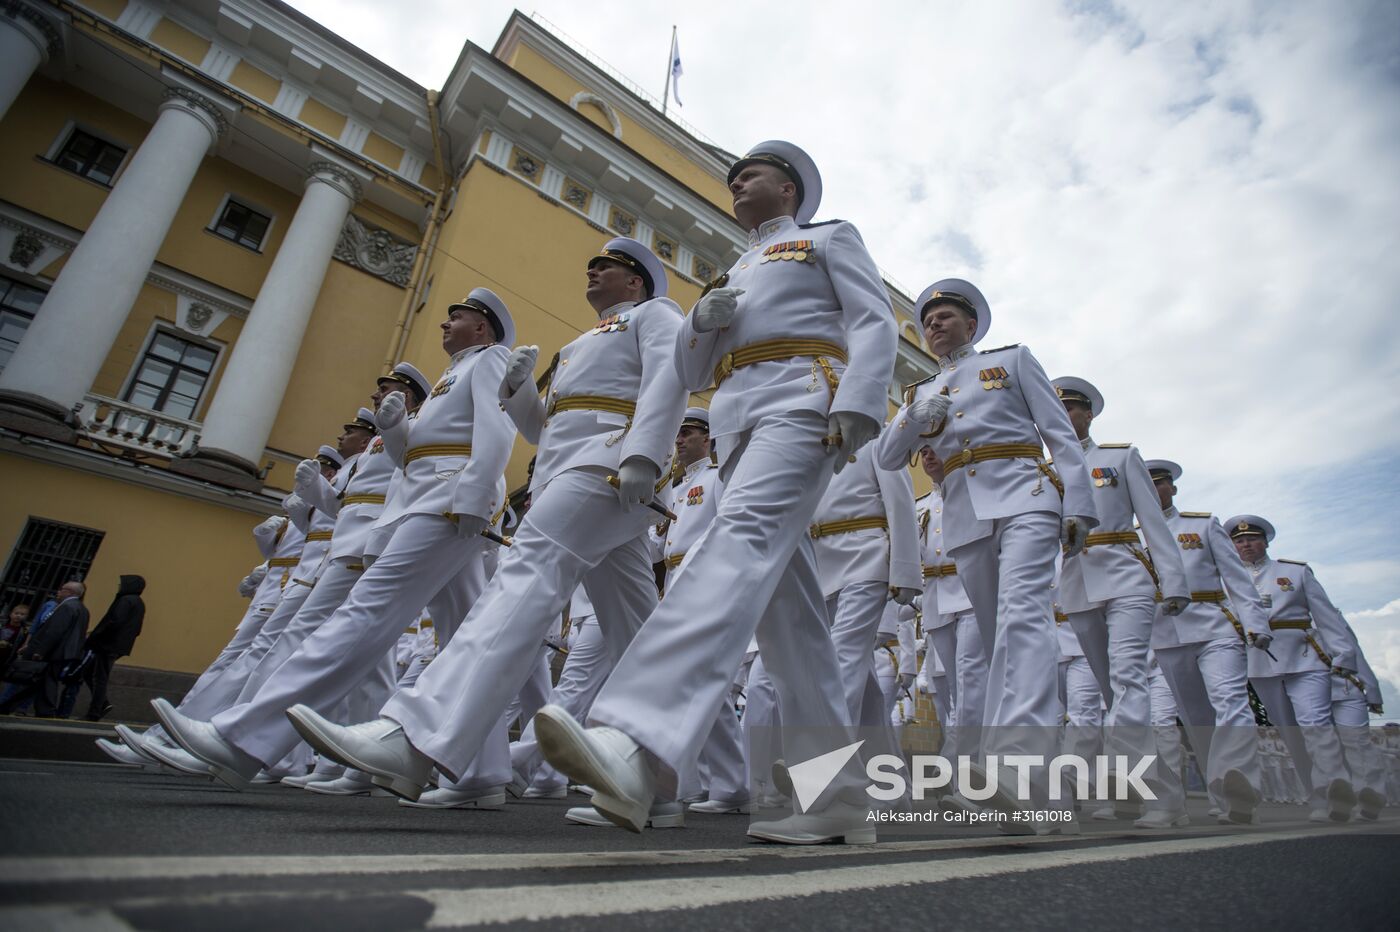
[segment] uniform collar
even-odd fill
[[[695,473],[707,467],[710,463],[709,457],[702,457],[686,467],[683,475],[687,478],[691,477]]]
[[[976,352],[972,343],[968,343],[955,349],[945,357],[935,359],[941,369],[945,369],[958,361],[966,358],[972,355]]]
[[[598,316],[602,319],[622,313],[636,306],[637,302],[629,301],[622,301],[600,312]]]
[[[1086,452],[1098,446],[1091,436],[1080,441],[1083,450]]]
[[[468,356],[477,351],[484,349],[486,345],[476,345],[459,351],[450,358],[449,368]]]
[[[1179,516],[1179,512],[1174,504],[1162,510],[1164,517],[1169,520]]]
[[[797,224],[791,216],[782,216],[761,223],[758,228],[749,232],[748,239],[750,248],[755,248],[761,243],[778,233],[790,228],[796,228]]]

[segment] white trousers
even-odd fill
[[[1298,775],[1309,789],[1309,804],[1312,809],[1326,808],[1326,788],[1335,779],[1349,780],[1338,735],[1331,714],[1331,676],[1328,670],[1315,670],[1270,677],[1255,677],[1250,682],[1267,712],[1270,722],[1277,726],[1292,755]]]
[[[1150,701],[1148,687],[1148,653],[1155,603],[1151,595],[1136,595],[1109,599],[1100,607],[1069,614],[1069,619],[1108,706],[1104,722],[1105,754],[1114,759],[1124,756],[1131,770],[1144,757],[1155,756],[1155,739],[1150,727]],[[1160,801],[1164,791],[1154,783],[1158,778],[1155,764],[1144,771],[1143,780]],[[1147,808],[1164,808],[1148,801]]]
[[[983,735],[983,751],[989,755],[1033,755],[1048,761],[1054,756],[1058,733],[1057,666],[1059,653],[1053,622],[1051,592],[1059,546],[1060,520],[1053,512],[1035,512],[995,519],[991,535],[951,550],[959,576],[975,612],[984,646],[990,645],[984,725],[995,726]],[[1042,767],[1031,770],[1032,806],[1043,806],[1048,789],[1048,770]],[[959,715],[959,721],[965,724],[968,716]],[[1066,799],[1055,805],[1068,807]]]
[[[656,759],[660,791],[670,792],[681,775],[691,771],[753,637],[777,691],[784,720],[784,757],[790,761],[804,761],[850,743],[849,709],[828,627],[809,526],[832,474],[835,456],[822,443],[828,419],[811,411],[765,417],[741,437],[721,468],[725,486],[711,528],[689,552],[687,567],[626,651],[593,704],[591,722],[618,728],[636,741]],[[864,797],[865,775],[854,756],[824,794],[826,799],[850,789]]]
[[[1158,759],[1158,785],[1153,788],[1159,797],[1157,808],[1178,812],[1185,810],[1185,793],[1183,781],[1185,754],[1177,721],[1179,713],[1172,691],[1160,669],[1149,669],[1150,723],[1155,741],[1155,749]]]
[[[1370,789],[1385,797],[1386,793],[1386,769],[1379,749],[1371,743],[1369,710],[1364,692],[1351,681],[1334,674],[1331,678],[1332,692],[1332,714],[1353,786],[1359,791],[1364,788]]]
[[[558,680],[549,696],[549,703],[560,706],[580,722],[584,720],[595,696],[615,661],[609,653],[595,616],[583,616],[574,620],[574,630],[566,659]],[[520,739],[510,745],[511,767],[533,785],[544,790],[567,785],[567,779],[544,760],[540,752],[531,721],[523,730]]]
[[[254,604],[250,604],[235,629],[233,636],[208,667],[201,674],[182,698],[177,707],[184,714],[192,703],[196,703],[201,695],[217,681],[228,667],[249,647],[269,615],[257,611]],[[143,734],[148,737],[166,740],[163,726],[157,723],[146,729]],[[205,716],[194,714],[194,718],[204,718]]]
[[[747,755],[751,780],[759,796],[769,795],[772,765],[782,754],[780,736],[781,720],[777,690],[764,665],[762,655],[757,654],[751,664],[745,693],[746,701],[742,722],[743,740]]]
[[[1059,662],[1062,685],[1065,724],[1062,745],[1062,753],[1078,757],[1091,762],[1102,752],[1103,699],[1101,690],[1085,657],[1079,656]],[[1088,769],[1090,783],[1094,783],[1096,770],[1092,766]]]
[[[1264,790],[1257,727],[1248,699],[1246,646],[1235,635],[1204,642],[1155,650],[1162,676],[1172,691],[1180,717],[1186,727],[1213,801],[1220,807],[1223,803],[1223,779],[1228,770],[1239,770],[1256,790]]]
[[[951,755],[966,755],[974,759],[980,758],[987,694],[988,659],[975,614],[969,610],[955,614],[951,620],[927,631],[927,640],[942,662],[948,686],[949,699],[956,707],[955,721],[946,724],[943,755],[952,759]]]
[[[881,581],[864,581],[844,587],[826,600],[825,607],[830,623],[830,636],[836,654],[843,692],[850,711],[849,724],[872,725],[878,719],[888,722],[888,716],[883,714],[884,695],[875,679],[872,651],[877,639],[877,632],[889,594],[888,584]],[[868,710],[863,709],[867,703],[871,706]]]
[[[489,584],[456,633],[411,688],[397,692],[380,714],[401,724],[411,744],[452,778],[462,774],[484,743],[492,745],[488,755],[503,759],[504,783],[510,781],[508,735],[496,726],[504,721],[504,712],[533,672],[544,636],[557,621],[581,580],[597,612],[601,629],[611,653],[618,653],[658,602],[655,581],[644,535],[654,513],[641,507],[624,513],[615,492],[599,471],[571,468],[534,492],[532,504]],[[389,558],[386,552],[374,568]]]
[[[531,666],[529,675],[516,696],[506,708],[505,717],[508,724],[517,724],[522,732],[542,706],[548,702],[552,686],[551,679],[550,660],[554,652],[547,644],[541,644],[537,658]]]
[[[389,653],[408,625],[420,614],[427,599],[441,635],[447,638],[480,592],[484,579],[482,549],[495,545],[480,537],[463,539],[452,522],[434,515],[410,515],[398,523],[380,558],[360,575],[347,598],[267,679],[253,697],[215,716],[212,722],[223,737],[244,752],[264,762],[275,761],[300,740],[284,712],[299,702],[324,715],[333,715],[336,705]],[[508,782],[508,765],[502,749],[501,760],[482,762],[494,774],[504,774],[497,784]]]

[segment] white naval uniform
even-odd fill
[[[446,515],[470,515],[489,521],[504,504],[504,472],[515,434],[496,397],[508,354],[504,347],[494,344],[455,353],[441,378],[412,420],[405,419],[384,437],[406,449],[403,472],[377,522],[395,527],[382,555],[355,582],[348,597],[263,684],[254,697],[214,717],[213,723],[225,740],[264,763],[276,759],[299,740],[284,711],[300,702],[329,717],[357,683],[386,658],[395,641],[427,601],[439,633],[447,640],[484,582],[483,548],[496,545],[480,537],[463,539]],[[497,786],[508,781],[508,763],[502,758],[482,765]]]
[[[1364,789],[1372,790],[1383,800],[1386,795],[1386,774],[1381,752],[1371,741],[1369,705],[1382,705],[1379,683],[1351,628],[1347,623],[1348,642],[1358,669],[1352,677],[1332,675],[1332,713],[1352,782],[1358,792]]]
[[[887,470],[877,468],[873,442],[858,452],[856,460],[831,480],[814,516],[811,533],[834,645],[852,725],[887,726],[889,717],[885,694],[876,679],[872,656],[893,588],[922,589],[912,482],[907,469]],[[887,635],[895,634],[892,618]]]
[[[1152,479],[1136,447],[1126,444],[1099,445],[1089,438],[1082,441],[1086,464],[1093,478],[1093,499],[1100,523],[1086,539],[1084,551],[1063,561],[1057,600],[1078,637],[1108,705],[1104,723],[1105,754],[1126,757],[1129,768],[1154,753],[1148,675],[1148,655],[1156,604],[1162,598],[1186,599],[1190,591],[1175,540],[1168,529]],[[1136,515],[1147,544],[1146,553],[1133,526]],[[1143,780],[1151,789],[1157,768],[1149,766]],[[1147,808],[1166,808],[1162,800],[1148,801]]]
[[[598,618],[582,584],[573,591],[569,605],[569,623],[568,654],[548,701],[563,708],[580,722],[584,720],[593,699],[611,670],[614,660],[599,628]],[[510,750],[512,766],[516,774],[528,782],[531,787],[546,790],[567,785],[567,778],[550,765],[541,755],[532,722],[525,727],[519,740],[511,744]]]
[[[487,738],[493,716],[500,716],[520,689],[548,629],[557,622],[581,580],[595,608],[610,651],[617,656],[657,603],[657,593],[645,535],[654,513],[640,506],[624,512],[615,489],[604,480],[632,456],[653,464],[659,476],[667,473],[686,399],[669,355],[681,320],[678,306],[662,296],[636,305],[626,301],[609,309],[597,325],[561,349],[547,410],[530,380],[501,401],[525,439],[539,443],[531,485],[531,505],[490,583],[459,631],[413,688],[396,693],[381,714],[401,724],[412,746],[450,774],[459,774]],[[632,416],[599,408],[601,397],[610,406],[636,404]],[[501,754],[508,754],[505,736],[499,736]]]
[[[1154,738],[1154,749],[1158,759],[1156,767],[1156,782],[1152,789],[1159,794],[1158,808],[1177,813],[1185,811],[1185,788],[1183,780],[1186,762],[1186,754],[1177,723],[1179,712],[1173,693],[1155,657],[1149,654],[1149,680],[1150,722]],[[1206,749],[1197,744],[1198,759],[1206,753]]]
[[[674,583],[686,569],[686,559],[689,552],[709,530],[724,490],[718,465],[707,459],[700,459],[688,466],[678,482],[669,487],[667,496],[668,508],[678,519],[667,528],[660,554],[666,566],[665,590],[669,593]],[[710,801],[736,804],[749,802],[750,780],[743,730],[734,712],[732,693],[727,691],[720,703],[714,723],[698,757],[696,775]],[[684,799],[688,794],[689,775],[682,781],[677,794]]]
[[[1224,809],[1223,778],[1230,769],[1239,770],[1257,791],[1263,789],[1255,719],[1248,700],[1246,643],[1236,624],[1247,634],[1268,634],[1268,617],[1244,565],[1220,521],[1209,513],[1181,512],[1170,506],[1163,513],[1183,564],[1192,601],[1179,616],[1169,617],[1159,609],[1153,623],[1151,645],[1164,678],[1173,693],[1177,710],[1188,731],[1211,796],[1219,808]]]
[[[809,525],[834,469],[833,451],[823,445],[830,412],[856,412],[881,423],[897,345],[894,316],[881,276],[852,225],[841,221],[802,227],[787,217],[766,221],[749,234],[749,248],[727,273],[729,286],[744,290],[730,326],[702,333],[693,328],[693,314],[681,327],[673,355],[684,385],[695,392],[708,388],[730,353],[768,341],[819,340],[843,347],[850,363],[843,366],[837,356],[791,356],[736,368],[716,386],[709,409],[711,438],[720,460],[725,492],[710,531],[689,553],[687,570],[627,650],[595,702],[589,721],[618,728],[647,750],[659,764],[662,794],[693,765],[754,634],[790,723],[832,728],[822,740],[809,728],[783,750],[787,760],[805,760],[833,749],[830,739],[850,719],[824,614]],[[829,792],[866,783],[858,766],[848,765]],[[833,396],[822,361],[840,381]],[[795,256],[792,261],[771,261],[779,253]],[[808,249],[779,249],[802,242]]]
[[[886,468],[901,468],[921,447],[930,446],[947,465],[954,457],[973,459],[961,468],[948,469],[943,486],[945,551],[956,561],[958,576],[973,606],[985,645],[990,646],[984,725],[995,726],[995,734],[984,736],[982,750],[991,755],[1028,754],[1051,760],[1058,742],[1057,655],[1050,603],[1062,516],[1078,516],[1091,527],[1097,520],[1083,451],[1055,389],[1028,349],[1018,345],[978,353],[969,343],[938,360],[941,371],[933,378],[917,385],[880,439],[879,462]],[[951,401],[944,421],[928,430],[908,417],[910,403],[946,391]],[[1033,791],[1039,800],[1049,791],[1045,770],[1032,770]],[[1048,446],[1057,466],[1046,465],[1041,442]],[[1000,451],[1017,451],[1015,458],[984,458]]]
[[[943,700],[950,710],[956,707],[956,720],[944,718],[944,755],[952,760],[957,754],[979,759],[986,704],[986,684],[988,673],[988,656],[972,605],[957,576],[957,565],[946,552],[944,533],[944,505],[941,488],[935,485],[932,491],[916,501],[916,519],[920,544],[923,584],[923,625],[930,648],[945,672],[947,684]]]
[[[1084,655],[1083,648],[1069,623],[1068,617],[1056,607],[1054,613],[1059,654],[1059,693],[1064,712],[1064,734],[1061,742],[1062,753],[1092,762],[1103,750],[1103,721],[1104,703],[1102,691]],[[1095,771],[1092,767],[1088,776],[1091,786],[1096,779]]]
[[[1291,752],[1299,776],[1310,791],[1311,809],[1325,808],[1328,784],[1335,779],[1349,780],[1332,714],[1332,666],[1355,669],[1355,653],[1350,644],[1346,623],[1306,563],[1267,557],[1247,568],[1269,616],[1269,626],[1274,637],[1270,650],[1276,660],[1259,650],[1248,652],[1249,679],[1258,697]]]

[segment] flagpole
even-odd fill
[[[668,49],[668,62],[665,80],[665,88],[663,96],[663,106],[662,111],[664,117],[666,115],[669,99],[669,94],[672,78],[672,71],[677,31],[677,27],[673,25],[672,43]]]

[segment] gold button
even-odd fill
[[[934,510],[936,511],[934,512],[942,514],[941,513],[941,507]]]
[[[960,411],[959,411],[955,413],[955,417],[957,418],[961,418],[964,416],[964,412]]]
[[[957,367],[955,364],[948,367],[948,371],[955,371]]]
[[[941,528],[935,528],[935,533],[941,533]]]
[[[742,263],[740,266],[741,269],[746,269],[749,267],[748,263]]]
[[[956,387],[952,388],[952,393],[957,393],[961,390],[960,389],[959,387]]]
[[[974,468],[970,468],[968,472],[969,472],[969,475],[974,476],[976,475],[976,469]]]
[[[935,553],[937,555],[941,555],[941,548],[936,548]]]
[[[964,438],[962,442],[964,446],[966,446],[970,445],[970,438]]]

